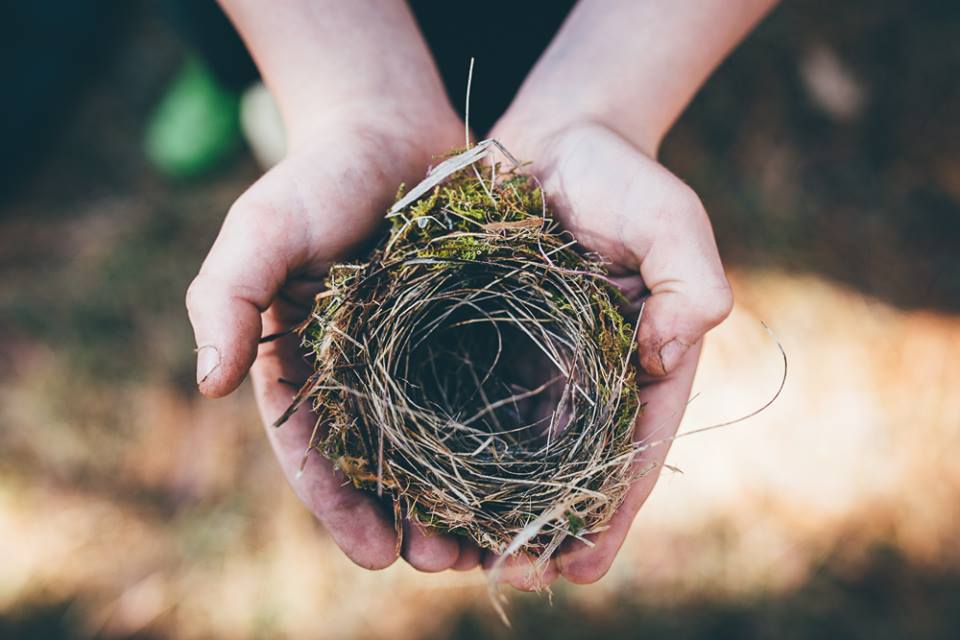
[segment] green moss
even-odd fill
[[[568,529],[571,535],[577,535],[584,527],[586,523],[583,518],[571,512],[567,512],[566,515],[568,525]]]

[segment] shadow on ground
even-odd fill
[[[513,630],[504,629],[490,611],[470,611],[454,623],[449,637],[464,640],[550,637],[556,640],[584,638],[666,640],[775,638],[785,640],[817,637],[838,640],[922,638],[947,638],[960,636],[960,572],[912,565],[891,548],[876,548],[866,565],[852,573],[833,570],[827,560],[808,582],[790,593],[730,599],[699,598],[671,605],[644,604],[644,599],[658,600],[654,593],[628,593],[602,607],[587,607],[568,596],[569,588],[563,588],[551,607],[543,598],[527,598],[511,612]]]
[[[787,594],[754,596],[735,599],[701,597],[665,605],[645,604],[644,599],[657,600],[656,593],[624,593],[622,597],[601,606],[588,606],[569,594],[574,587],[561,585],[551,606],[543,597],[513,595],[510,615],[513,629],[504,628],[490,608],[478,606],[455,618],[441,637],[470,640],[549,637],[556,640],[585,638],[667,640],[776,638],[780,640],[827,638],[834,640],[882,640],[952,638],[960,636],[960,572],[911,564],[890,547],[876,547],[865,563],[854,571],[837,571],[828,559],[806,584]],[[24,607],[0,618],[0,639],[35,640],[67,640],[78,636],[72,625],[72,602]],[[160,638],[147,631],[128,638]]]

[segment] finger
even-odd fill
[[[609,522],[609,528],[601,533],[589,536],[592,547],[571,538],[557,554],[556,561],[560,574],[571,582],[582,584],[595,582],[606,574],[623,543],[636,514],[650,494],[656,482],[670,446],[670,440],[676,432],[688,400],[701,346],[699,342],[688,350],[675,370],[664,378],[657,378],[641,390],[641,400],[646,404],[635,431],[636,442],[650,444],[650,448],[637,454],[633,467],[641,476],[633,483],[620,507]]]
[[[452,568],[459,558],[460,552],[460,544],[455,538],[432,531],[413,521],[405,520],[403,525],[404,531],[402,555],[407,562],[417,570],[429,573],[439,572]]]
[[[650,295],[645,304],[638,334],[640,364],[647,373],[662,377],[676,368],[689,348],[700,340],[706,332],[726,318],[733,306],[732,293],[724,272],[709,219],[699,199],[691,189],[661,166],[637,152],[633,152],[635,177],[624,194],[622,237],[633,267],[638,270]],[[655,211],[656,215],[636,215],[644,211]]]
[[[693,191],[681,190],[687,196],[679,198],[670,215],[657,221],[662,228],[654,231],[655,239],[640,263],[640,273],[651,294],[645,303],[638,333],[640,364],[647,373],[658,376],[665,376],[679,365],[688,349],[729,315],[733,303],[732,292],[724,273],[706,213]]]
[[[539,567],[536,563],[536,557],[526,553],[520,553],[505,558],[498,568],[496,578],[497,582],[510,585],[516,589],[523,591],[539,591],[549,587],[559,575],[556,565],[552,559],[543,567]],[[491,552],[486,552],[483,556],[482,565],[485,572],[490,573],[500,556]]]
[[[477,567],[481,561],[482,554],[479,548],[472,541],[462,538],[459,540],[460,546],[458,558],[451,568],[453,571],[468,571]]]
[[[356,490],[342,474],[334,470],[332,463],[313,450],[308,457],[302,474],[297,474],[317,418],[313,412],[301,409],[279,428],[267,426],[268,437],[278,460],[291,486],[302,502],[313,512],[336,543],[353,562],[368,569],[383,569],[396,560],[396,536],[392,514],[387,514],[373,495]],[[277,380],[304,380],[310,371],[298,352],[297,340],[293,335],[263,345],[251,373],[259,409],[265,425],[269,425],[290,405],[295,389]],[[287,326],[273,307],[264,316],[264,332],[280,332]]]
[[[197,347],[197,383],[204,394],[213,397],[225,396],[240,384],[257,355],[257,345],[262,332],[261,314],[270,304],[292,270],[302,264],[306,254],[305,235],[306,220],[301,216],[287,215],[282,198],[268,206],[250,198],[240,198],[228,214],[220,233],[187,293],[187,309],[194,330]]]

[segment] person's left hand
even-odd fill
[[[514,125],[505,118],[492,133],[517,159],[533,162],[528,169],[541,180],[554,217],[586,248],[605,256],[630,303],[627,310],[635,321],[643,299],[644,305],[638,335],[639,362],[646,374],[641,376],[641,401],[646,404],[634,432],[638,443],[667,439],[675,434],[687,403],[704,333],[725,319],[732,307],[732,295],[720,261],[709,219],[697,195],[682,181],[609,128],[588,121],[539,135],[537,127]],[[521,590],[545,587],[559,575],[574,583],[591,583],[602,577],[610,567],[634,518],[654,487],[669,447],[669,441],[636,454],[634,469],[648,471],[636,480],[605,532],[592,536],[593,548],[571,538],[562,546],[539,579],[530,572],[530,558],[506,559],[502,578]],[[489,553],[483,563],[488,569],[496,558]]]

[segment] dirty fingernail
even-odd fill
[[[659,354],[664,373],[669,373],[677,366],[688,349],[687,345],[675,338],[661,347]]]
[[[210,376],[221,364],[220,352],[214,345],[203,345],[197,348],[197,384],[199,385],[205,382]]]

